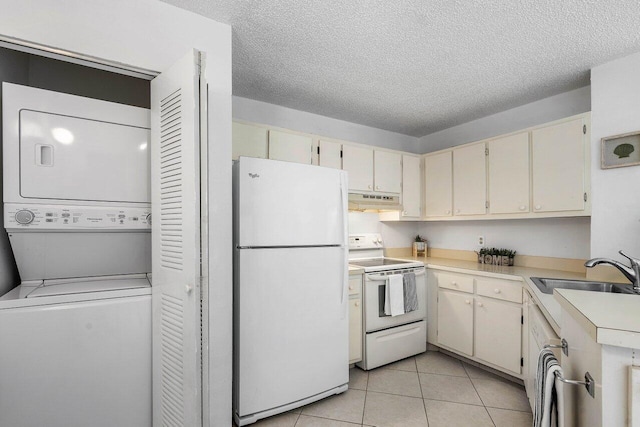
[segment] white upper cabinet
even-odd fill
[[[312,147],[313,139],[309,136],[284,132],[269,130],[269,159],[286,161],[307,164],[312,164]]]
[[[532,131],[533,212],[575,211],[584,210],[585,206],[585,146],[586,118],[581,117],[574,120],[538,129]]]
[[[318,162],[319,166],[328,167],[338,169],[342,169],[342,159],[341,154],[342,148],[342,144],[340,143],[322,140],[320,140],[318,146]]]
[[[425,206],[425,217],[439,217],[452,215],[452,151],[447,151],[437,154],[424,157],[425,181],[424,190]]]
[[[526,213],[530,211],[529,203],[530,199],[529,138],[529,132],[524,132],[494,140],[487,143],[488,150],[489,186],[489,212],[493,214]]]
[[[374,171],[373,166],[373,149],[366,148],[358,146],[344,145],[342,150],[343,154],[342,169],[348,172],[349,190],[360,191],[374,191],[373,186]]]
[[[268,130],[265,128],[241,123],[233,122],[232,133],[232,156],[233,160],[237,160],[241,156],[261,158],[268,158]]]
[[[421,189],[420,158],[415,156],[403,155],[402,158],[402,199],[403,209],[402,216],[404,217],[419,218],[421,214]]]
[[[400,154],[386,151],[374,150],[374,183],[376,192],[395,193],[400,193],[401,191],[402,167]]]
[[[480,143],[453,150],[453,193],[454,215],[480,215],[486,213],[486,163],[485,144]]]

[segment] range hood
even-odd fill
[[[349,196],[349,211],[402,211],[403,207],[400,203],[400,197],[396,195],[385,195],[350,193]]]

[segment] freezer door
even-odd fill
[[[236,245],[243,247],[325,245],[346,244],[347,198],[347,176],[345,172],[329,168],[263,159],[241,157],[235,168],[235,183]]]
[[[344,295],[344,282],[347,278],[343,248],[331,247],[327,248],[246,249],[237,250],[240,268],[236,275],[235,290],[235,344],[236,348],[235,393],[235,409],[240,417],[274,408],[312,396],[348,382],[348,329],[347,300]]]

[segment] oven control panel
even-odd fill
[[[349,249],[372,249],[383,248],[383,242],[381,234],[377,233],[364,233],[362,234],[353,234],[349,235]]]
[[[103,229],[116,230],[130,230],[134,229],[141,230],[150,229],[152,222],[150,207],[128,207],[124,208],[116,207],[95,207],[63,205],[4,204],[4,223],[6,229],[70,230]]]

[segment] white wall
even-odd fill
[[[640,130],[640,52],[594,68],[591,75],[592,103],[592,157],[591,182],[592,206],[591,237],[591,256],[596,257],[607,257],[625,261],[617,252],[621,249],[634,256],[640,257],[640,166],[635,166],[604,170],[600,168],[601,149],[600,138]]]
[[[349,212],[349,234],[366,233],[381,233],[385,247],[392,248],[404,248],[409,247],[418,233],[419,223],[415,222],[380,222],[376,213]]]
[[[323,116],[276,105],[235,96],[233,96],[233,118],[235,119],[278,127],[335,139],[416,153],[418,138]]]
[[[431,152],[512,132],[589,111],[591,107],[591,88],[587,86],[527,104],[479,119],[424,136],[420,140],[418,149],[420,153]]]
[[[0,0],[0,32],[4,35],[70,51],[156,71],[164,70],[191,49],[196,48],[207,53],[206,77],[208,82],[209,112],[209,200],[216,201],[209,206],[209,274],[216,279],[210,282],[209,381],[211,385],[208,412],[208,425],[231,425],[232,335],[232,297],[231,174],[231,105],[231,27],[155,0],[67,0],[60,2],[45,0]]]
[[[450,222],[432,222],[422,223],[419,232],[422,237],[426,238],[430,247],[461,250],[479,250],[478,237],[484,235],[486,247],[495,247],[516,250],[518,254],[525,255],[580,259],[589,259],[590,225],[590,218],[577,218],[520,219],[512,220],[460,221],[454,223]]]

